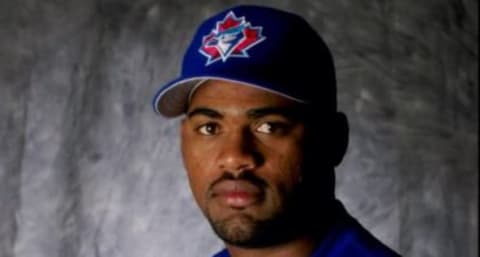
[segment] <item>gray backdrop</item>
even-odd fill
[[[167,120],[157,116],[151,110],[150,101],[157,87],[177,74],[181,56],[197,24],[206,17],[239,1],[65,0],[0,0],[0,257],[174,257],[208,256],[223,246],[213,235],[192,200],[179,154],[177,120]],[[293,11],[303,15],[323,35],[333,51],[338,71],[340,109],[350,117],[351,143],[344,161],[337,169],[337,193],[352,213],[381,240],[406,256],[423,257],[478,257],[478,125],[478,0],[401,0],[391,1],[371,0],[307,1],[283,0],[256,2]],[[308,55],[308,49],[300,49],[299,54]]]

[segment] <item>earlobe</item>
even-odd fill
[[[335,122],[332,133],[333,139],[332,145],[333,151],[333,163],[335,167],[340,164],[346,152],[349,141],[349,127],[347,118],[344,113],[338,112],[335,116]]]

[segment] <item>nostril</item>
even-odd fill
[[[234,171],[249,170],[253,169],[263,163],[263,158],[261,154],[257,152],[238,148],[236,149],[229,148],[224,151],[220,158],[219,164],[221,169]]]
[[[253,169],[257,166],[256,163],[255,158],[252,157],[254,156],[249,156],[245,155],[241,157],[238,156],[234,157],[231,156],[223,159],[220,163],[220,168],[224,170],[228,170],[236,172],[245,170],[249,170]]]

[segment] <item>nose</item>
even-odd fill
[[[253,136],[248,129],[245,129],[234,132],[228,133],[223,140],[218,162],[219,167],[221,170],[230,172],[236,175],[246,170],[252,170],[254,169],[263,162],[263,157],[256,147]]]

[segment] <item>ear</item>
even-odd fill
[[[346,152],[349,141],[349,129],[348,122],[347,118],[345,114],[338,111],[334,117],[334,122],[331,133],[331,140],[332,156],[333,165],[336,166],[340,164]]]

